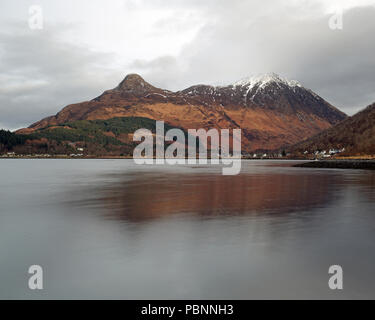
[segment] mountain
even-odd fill
[[[136,74],[129,74],[114,89],[108,90],[93,100],[69,105],[53,116],[48,117],[35,123],[28,128],[19,130],[18,134],[34,134],[44,130],[61,130],[65,125],[65,130],[70,130],[66,124],[78,121],[106,120],[116,118],[132,117],[145,118],[153,120],[163,120],[171,126],[185,129],[212,128],[242,128],[242,146],[244,151],[265,150],[276,149],[280,147],[294,144],[336,124],[345,119],[346,115],[337,109],[313,92],[295,81],[290,81],[275,74],[267,74],[242,80],[226,86],[195,85],[183,90],[175,92],[155,87],[148,83],[140,76]],[[116,134],[112,137],[117,139]]]
[[[314,136],[291,147],[291,152],[298,153],[308,151],[309,153],[320,150],[339,149],[345,148],[343,155],[371,155],[375,154],[375,103],[374,103],[351,117],[349,117],[340,123]]]

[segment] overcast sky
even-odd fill
[[[268,1],[204,0],[35,0],[0,0],[0,128],[13,129],[24,127],[46,116],[54,114],[67,104],[92,99],[107,89],[113,88],[129,73],[138,73],[154,85],[176,91],[197,83],[224,85],[255,74],[274,72],[288,78],[297,80],[346,113],[352,114],[375,101],[375,0],[274,0]],[[39,4],[43,11],[43,29],[29,29],[29,6]],[[329,27],[330,17],[343,11],[343,28],[334,30]]]

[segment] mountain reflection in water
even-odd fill
[[[338,183],[339,176],[308,174],[303,175],[295,174],[243,174],[235,176],[223,176],[219,174],[176,174],[162,175],[150,172],[141,174],[127,175],[123,182],[120,175],[117,182],[107,186],[98,186],[91,189],[90,194],[95,194],[94,198],[80,200],[78,204],[99,207],[103,209],[102,213],[113,218],[124,220],[139,221],[181,213],[202,216],[280,214],[307,209],[322,205],[333,200],[332,189],[329,185]]]

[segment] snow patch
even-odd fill
[[[294,87],[302,87],[300,83],[298,81],[294,80],[289,80],[285,78],[283,78],[278,75],[274,73],[270,73],[266,74],[263,74],[245,78],[234,83],[233,86],[235,87],[240,86],[244,86],[250,88],[250,90],[255,86],[262,88],[271,83],[275,83],[279,85],[282,84],[286,85],[293,88]]]
[[[257,88],[250,98],[252,101],[256,95],[266,87],[270,84],[275,84],[278,88],[282,89],[282,86],[286,86],[290,88],[294,91],[298,87],[303,87],[298,81],[294,80],[290,80],[283,78],[278,75],[274,73],[270,73],[266,74],[263,74],[242,79],[242,80],[238,81],[233,84],[233,90],[237,87],[242,87],[246,88],[244,95],[244,101],[246,105],[248,97],[249,92],[251,92],[253,88]]]

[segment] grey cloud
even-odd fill
[[[12,33],[0,32],[0,110],[1,115],[0,123],[3,127],[11,129],[27,126],[36,121],[58,111],[67,104],[90,99],[107,89],[110,85],[115,86],[120,80],[123,73],[119,70],[113,70],[105,66],[107,62],[114,58],[109,54],[91,52],[86,48],[73,45],[59,41],[59,29],[53,29],[37,31],[27,30],[22,26],[16,25],[11,28]]]
[[[185,72],[175,57],[171,56],[165,56],[150,60],[136,60],[128,66],[129,70],[139,73],[149,82],[162,88],[167,88],[176,89],[182,87],[186,84],[186,80],[183,75]]]
[[[140,70],[150,79],[171,89],[175,90],[196,83],[224,84],[254,74],[268,72],[275,72],[292,79],[298,80],[344,111],[352,113],[375,101],[375,60],[373,56],[375,44],[372,40],[375,29],[375,7],[362,7],[349,10],[344,13],[344,30],[331,30],[328,26],[329,16],[318,15],[318,7],[310,6],[308,11],[302,7],[285,6],[281,1],[260,7],[253,2],[235,2],[213,8],[211,15],[217,16],[201,29],[197,36],[181,53],[170,65],[165,63],[167,57],[151,60],[148,64],[144,62]]]

